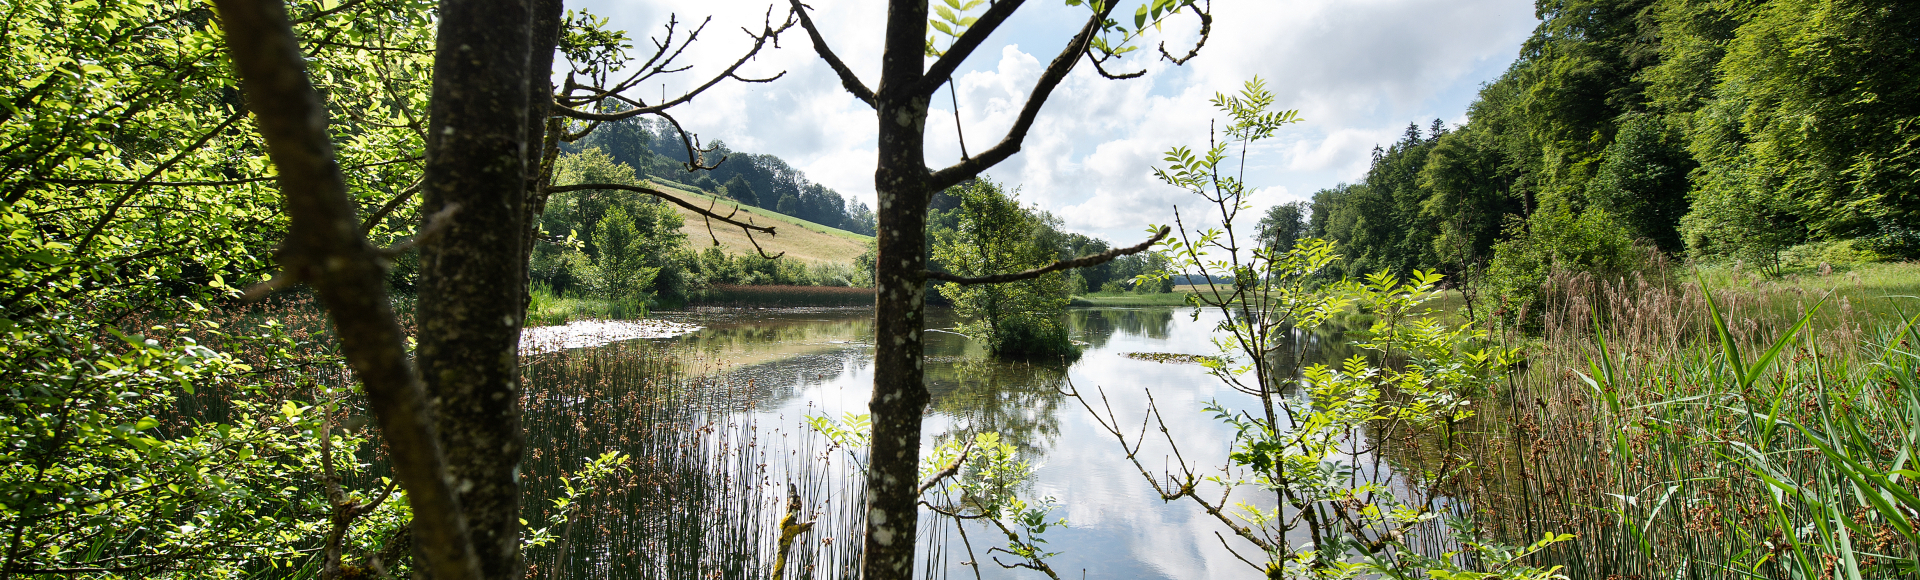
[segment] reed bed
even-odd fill
[[[829,286],[762,285],[715,285],[692,298],[691,303],[706,306],[755,307],[837,306],[871,306],[874,301],[875,288]]]
[[[525,452],[522,516],[530,531],[546,528],[556,541],[526,550],[529,577],[551,579],[769,579],[790,488],[796,493],[813,528],[789,552],[784,578],[856,578],[863,530],[864,481],[856,457],[832,445],[796,417],[762,425],[753,421],[753,401],[767,394],[752,372],[718,372],[697,352],[679,352],[664,344],[642,340],[523,356]],[[198,326],[188,335],[202,344],[237,355],[255,367],[251,374],[179,396],[162,427],[234,421],[240,402],[293,401],[304,406],[331,401],[330,418],[336,434],[373,435],[367,405],[334,350],[326,314],[307,296],[294,293],[265,304],[237,304],[207,316],[216,324]],[[628,455],[627,465],[579,496],[570,525],[551,520],[569,481],[590,460],[610,451]],[[362,469],[340,471],[342,484],[349,489],[378,489],[390,472],[381,445],[334,451],[353,454]],[[319,494],[323,478],[316,472],[286,481],[303,497]],[[129,332],[167,322],[149,315],[122,321]],[[404,542],[404,528],[385,533],[387,543]],[[308,564],[292,572],[294,577],[314,576],[318,569]],[[389,558],[405,555],[404,545]]]
[[[632,456],[631,470],[617,473],[588,498],[564,543],[527,553],[533,574],[554,578],[770,578],[789,490],[795,491],[814,530],[797,541],[788,559],[786,578],[850,578],[857,575],[860,543],[852,531],[861,529],[863,497],[844,451],[830,449],[812,430],[757,424],[739,410],[750,407],[753,385],[721,375],[693,376],[663,346],[641,341],[530,356],[525,365],[528,495],[535,498],[563,497],[565,478],[586,460],[612,450]],[[526,505],[527,520],[544,519],[552,505]]]
[[[1554,275],[1547,288],[1541,340],[1528,346],[1527,367],[1512,374],[1505,394],[1479,409],[1467,454],[1474,468],[1453,485],[1481,525],[1503,539],[1536,538],[1547,532],[1576,533],[1577,539],[1541,553],[1535,564],[1563,565],[1571,578],[1845,578],[1848,559],[1854,578],[1914,578],[1920,548],[1893,529],[1913,514],[1878,513],[1857,487],[1849,487],[1837,460],[1816,448],[1834,424],[1856,425],[1865,444],[1862,466],[1897,470],[1917,431],[1908,413],[1920,408],[1914,385],[1916,335],[1897,318],[1873,316],[1855,308],[1849,295],[1822,303],[1825,295],[1788,285],[1757,285],[1716,288],[1710,298],[1699,284],[1673,281],[1657,274],[1610,279],[1571,274]],[[1833,531],[1837,513],[1851,522],[1851,545]],[[1796,486],[1804,500],[1778,495],[1781,485]],[[1917,489],[1912,479],[1893,478],[1910,493]],[[1769,365],[1759,361],[1776,344],[1779,350]]]

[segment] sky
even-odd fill
[[[1157,181],[1152,170],[1172,146],[1206,149],[1210,122],[1224,117],[1209,104],[1214,93],[1237,91],[1254,76],[1265,81],[1281,109],[1296,109],[1301,119],[1251,151],[1244,162],[1255,213],[1273,205],[1310,199],[1315,191],[1363,177],[1373,147],[1395,141],[1412,121],[1424,129],[1436,118],[1457,126],[1480,86],[1505,71],[1536,24],[1531,0],[1220,0],[1213,3],[1215,25],[1198,57],[1179,67],[1159,59],[1154,46],[1163,41],[1174,54],[1185,54],[1197,36],[1197,18],[1177,15],[1114,68],[1147,71],[1141,78],[1116,81],[1102,78],[1083,60],[1049,98],[1019,153],[986,172],[989,178],[1019,192],[1020,200],[1060,216],[1066,229],[1128,246],[1143,238],[1149,225],[1171,223],[1175,205],[1189,225],[1209,222],[1200,197]],[[671,113],[704,140],[722,139],[733,151],[776,154],[818,183],[874,206],[875,114],[841,88],[838,77],[819,59],[804,31],[796,26],[741,70],[742,77],[784,76],[768,84],[725,82]],[[956,98],[968,151],[984,150],[1005,135],[1038,74],[1086,19],[1086,9],[1056,0],[1035,0],[1022,7],[961,67],[954,79],[957,95],[945,87],[935,95],[927,129],[927,160],[934,170],[959,160],[953,110]],[[712,17],[700,39],[680,57],[691,69],[635,90],[654,95],[683,93],[746,53],[749,40],[742,27],[760,30],[769,12],[768,0],[647,1],[643,0],[570,0],[567,6],[606,17],[634,39],[634,55],[644,59],[671,16],[685,26]],[[812,16],[827,42],[870,88],[877,84],[885,5],[882,0],[812,0]],[[771,13],[776,25],[786,12],[782,3]],[[1118,12],[1130,13],[1138,0],[1125,0]]]

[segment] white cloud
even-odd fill
[[[1205,147],[1212,94],[1233,91],[1255,74],[1266,80],[1280,107],[1299,109],[1304,122],[1288,128],[1249,162],[1248,182],[1263,188],[1254,200],[1257,207],[1308,198],[1313,191],[1361,177],[1373,146],[1392,141],[1410,120],[1423,125],[1437,116],[1458,123],[1477,85],[1499,74],[1535,23],[1531,3],[1524,0],[1305,0],[1298,2],[1224,2],[1215,4],[1215,28],[1200,56],[1183,68],[1132,56],[1118,68],[1145,67],[1146,77],[1125,81],[1104,80],[1083,64],[1053,93],[1018,154],[988,172],[995,179],[1021,187],[1023,199],[1061,215],[1069,228],[1120,242],[1135,239],[1145,224],[1169,222],[1168,208],[1198,201],[1153,179],[1150,169],[1170,146]],[[804,32],[796,27],[743,71],[751,76],[786,71],[786,77],[769,84],[726,83],[674,114],[702,137],[723,139],[735,150],[778,154],[825,186],[873,203],[874,114],[843,91],[836,75],[820,62]],[[1025,7],[955,76],[967,146],[975,154],[997,142],[1011,124],[1040,70],[1076,28],[1083,10],[1048,1]],[[879,0],[816,1],[814,17],[831,46],[871,88],[876,82],[885,4]],[[698,67],[666,85],[670,93],[735,59],[746,47],[740,26],[759,28],[767,1],[709,0],[697,8],[717,15],[689,56]],[[668,12],[658,3],[596,0],[581,3],[645,40]],[[935,166],[959,160],[948,91],[936,94],[928,124],[927,159]],[[1169,50],[1184,51],[1194,33],[1190,19],[1176,19],[1166,28]],[[1136,56],[1151,53],[1159,39],[1150,39]]]

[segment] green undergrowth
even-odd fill
[[[542,285],[535,284],[532,289],[525,325],[529,327],[563,325],[576,320],[620,320],[644,318],[650,313],[646,301],[638,298],[618,299],[587,297],[556,293]]]
[[[1875,263],[1830,264],[1826,269],[1817,265],[1788,268],[1778,276],[1771,276],[1731,263],[1698,266],[1695,270],[1708,287],[1718,290],[1736,289],[1761,294],[1793,294],[1813,297],[1826,296],[1829,292],[1836,308],[1843,301],[1848,307],[1865,310],[1877,318],[1897,318],[1900,306],[1912,311],[1913,303],[1900,304],[1898,296],[1920,296],[1920,262],[1881,262]],[[1792,317],[1793,312],[1783,309],[1774,314]]]
[[[1912,264],[1874,264],[1840,275],[1743,279],[1731,269],[1702,268],[1698,279],[1714,292],[1702,294],[1699,283],[1559,280],[1566,290],[1549,302],[1540,338],[1529,340],[1528,367],[1515,375],[1506,395],[1481,404],[1480,442],[1467,455],[1481,470],[1455,484],[1473,505],[1477,521],[1502,538],[1528,538],[1545,527],[1575,534],[1578,539],[1542,553],[1543,561],[1565,566],[1573,580],[1626,577],[1759,578],[1912,578],[1920,568],[1913,515],[1920,507],[1911,458],[1920,437],[1920,365],[1914,354],[1916,299],[1888,297],[1912,292]]]

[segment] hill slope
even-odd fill
[[[755,207],[741,206],[735,218],[755,224],[776,227],[777,236],[755,236],[761,248],[771,255],[786,252],[786,257],[812,263],[830,262],[849,263],[866,251],[871,237],[829,227]],[[710,247],[716,237],[725,253],[737,255],[757,255],[754,245],[739,228],[715,222],[709,235],[707,223],[699,214],[679,206],[674,206],[685,222],[680,230],[688,236],[689,244],[698,251]],[[650,180],[655,186],[697,206],[714,208],[723,215],[738,203],[695,191],[684,185],[655,178]]]

